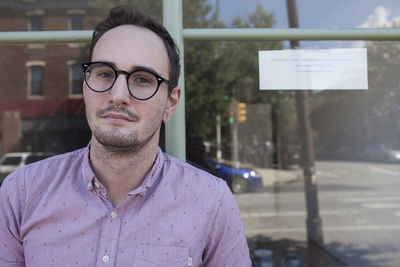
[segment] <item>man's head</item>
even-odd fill
[[[98,24],[93,34],[90,49],[90,59],[92,61],[93,51],[99,39],[108,31],[116,27],[123,25],[134,25],[149,29],[160,37],[164,42],[169,58],[169,79],[173,85],[169,87],[170,91],[173,87],[177,86],[180,72],[180,62],[178,49],[174,41],[166,29],[159,23],[150,17],[126,6],[119,6],[111,9],[109,16]]]
[[[137,151],[144,147],[154,147],[158,145],[158,139],[161,122],[167,122],[179,103],[180,89],[176,85],[179,73],[179,59],[172,39],[164,28],[152,19],[130,9],[121,7],[112,10],[109,16],[105,21],[101,22],[93,36],[91,51],[91,62],[83,64],[85,81],[83,87],[83,91],[88,122],[93,134],[93,142],[99,143],[113,151]]]

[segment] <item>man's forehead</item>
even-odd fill
[[[122,25],[111,29],[106,32],[100,37],[95,46],[94,49],[100,44],[105,43],[112,43],[117,45],[121,45],[124,43],[131,43],[140,44],[151,43],[152,46],[161,46],[165,48],[164,43],[160,36],[159,36],[154,32],[146,28],[140,26],[132,25]]]
[[[159,74],[165,75],[169,67],[169,61],[168,54],[163,41],[157,34],[145,28],[133,25],[123,25],[112,29],[103,34],[95,45],[93,50],[92,61],[104,61],[112,63],[118,68],[129,69],[140,66],[152,68]],[[164,67],[167,69],[163,71]]]

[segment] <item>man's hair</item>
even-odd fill
[[[116,27],[123,25],[133,25],[145,28],[157,34],[164,42],[169,58],[169,80],[173,83],[169,87],[169,93],[178,83],[180,71],[180,62],[178,49],[174,41],[164,26],[152,18],[136,10],[126,6],[117,6],[110,11],[109,16],[98,24],[93,34],[90,49],[90,60],[92,57],[94,48],[99,39],[108,31]]]

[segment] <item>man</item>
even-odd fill
[[[154,20],[126,7],[119,7],[112,10],[108,18],[97,26],[91,45],[91,62],[83,64],[84,78],[83,90],[88,123],[92,131],[92,138],[88,147],[26,166],[9,175],[0,189],[0,266],[149,266],[250,266],[249,253],[238,208],[227,186],[219,179],[163,153],[158,147],[160,125],[167,122],[178,105],[181,91],[177,84],[179,73],[179,59],[173,40],[165,29]]]

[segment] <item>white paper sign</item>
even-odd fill
[[[259,51],[259,64],[260,90],[349,90],[368,89],[367,60],[367,50],[364,48],[347,48],[345,49],[296,50]]]

